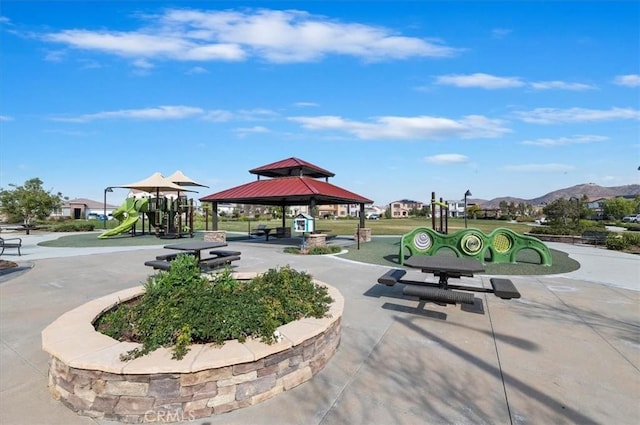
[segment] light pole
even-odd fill
[[[111,187],[106,187],[104,191],[104,195],[103,212],[103,229],[106,229],[107,217],[106,209],[107,199],[107,192],[113,192],[113,188]]]
[[[466,229],[467,227],[467,197],[472,195],[470,191],[471,190],[467,190],[464,195],[464,225]]]

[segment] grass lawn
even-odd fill
[[[579,269],[579,263],[569,258],[567,254],[559,251],[551,250],[554,265],[548,267],[540,265],[538,255],[532,251],[523,251],[518,259],[518,264],[500,264],[486,263],[486,274],[505,275],[540,275],[564,273]],[[179,241],[175,239],[160,239],[150,234],[134,236],[124,235],[106,239],[98,239],[99,232],[91,232],[82,234],[62,235],[59,239],[41,242],[40,245],[52,247],[89,247],[122,246],[164,245]],[[347,247],[348,253],[338,255],[343,258],[366,263],[395,267],[399,267],[398,260],[399,243],[401,236],[391,236],[373,237],[371,242],[361,243],[359,249],[355,242]],[[243,233],[227,233],[228,242],[246,240],[249,238]],[[203,233],[197,231],[193,239],[180,239],[183,240],[203,240]],[[285,245],[280,245],[281,249],[285,249]]]
[[[402,235],[409,232],[417,227],[424,226],[431,228],[431,220],[424,218],[405,218],[397,219],[365,220],[365,227],[371,228],[372,235]],[[360,220],[354,219],[317,219],[315,223],[316,229],[325,231],[330,234],[337,235],[355,235]],[[497,227],[505,227],[521,234],[528,232],[532,226],[521,223],[513,223],[502,220],[476,220],[468,219],[468,227],[478,229],[488,234]],[[249,228],[254,229],[261,223],[271,228],[283,226],[280,219],[274,220],[236,221],[219,221],[218,226],[220,230],[243,232],[248,232]],[[464,219],[449,218],[449,233],[453,233],[464,228]],[[287,219],[285,224],[289,227],[293,226],[291,220]]]
[[[540,275],[565,273],[577,270],[580,266],[578,262],[568,257],[567,253],[551,250],[553,266],[541,266],[538,254],[530,250],[525,250],[520,253],[517,264],[503,264],[485,263],[486,274],[499,275]],[[372,241],[360,244],[360,250],[355,244],[346,248],[350,251],[339,256],[343,258],[366,263],[396,267],[400,267],[398,257],[400,238],[388,237],[374,237]]]

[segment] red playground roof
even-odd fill
[[[374,201],[324,181],[308,177],[304,176],[284,177],[255,181],[200,198],[201,202],[225,202],[245,204],[274,205],[302,205],[307,204],[313,199],[317,205],[326,204],[345,204],[349,203],[368,204]],[[280,164],[286,161],[295,160],[294,158],[273,164]],[[267,166],[250,171],[260,170]],[[330,173],[324,170],[325,173]]]
[[[317,178],[323,178],[334,177],[336,174],[303,160],[293,157],[286,159],[249,170],[250,173],[262,176],[269,177],[303,176]]]

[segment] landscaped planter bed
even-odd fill
[[[130,423],[174,422],[205,417],[253,405],[307,381],[320,371],[333,355],[340,342],[340,326],[344,303],[343,297],[334,287],[315,281],[327,287],[333,301],[327,317],[321,319],[305,318],[279,327],[280,341],[270,345],[252,339],[240,344],[237,340],[226,342],[222,347],[211,344],[192,345],[184,358],[180,360],[172,359],[171,349],[160,348],[145,356],[128,361],[122,361],[119,356],[140,344],[117,341],[96,331],[92,323],[103,313],[118,304],[139,297],[145,291],[142,286],[122,291],[94,300],[64,314],[42,331],[43,349],[50,355],[49,386],[52,395],[78,414]],[[237,279],[248,279],[252,277],[245,274]]]

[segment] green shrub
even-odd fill
[[[608,236],[605,242],[607,249],[620,251],[626,249],[629,245],[627,241],[621,235],[617,234],[613,234]]]
[[[318,255],[333,254],[341,252],[342,248],[338,246],[334,245],[327,245],[323,246],[317,246],[313,247],[306,252],[306,254],[311,255]],[[300,254],[304,252],[298,247],[285,247],[284,250],[285,253],[296,254]]]
[[[93,223],[81,222],[65,222],[54,226],[50,229],[54,232],[67,232],[88,231],[92,231],[95,229],[95,225]]]
[[[179,255],[172,263],[171,271],[158,273],[147,280],[145,292],[137,302],[120,304],[114,309],[99,317],[95,324],[97,330],[117,340],[142,343],[142,347],[132,350],[120,356],[124,360],[137,358],[161,347],[172,347],[173,358],[180,359],[188,352],[188,345],[195,343],[213,343],[221,345],[226,341],[236,339],[242,342],[248,337],[259,338],[266,343],[274,343],[274,331],[281,325],[305,317],[325,317],[332,299],[328,295],[327,289],[314,283],[310,275],[287,267],[272,269],[248,282],[240,282],[233,279],[228,268],[211,282],[201,276],[195,257],[187,255]]]

